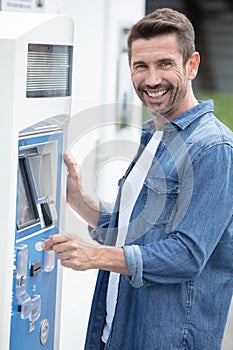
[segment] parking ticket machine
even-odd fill
[[[0,133],[1,164],[2,175],[0,187],[0,234],[1,238],[0,271],[0,308],[1,312],[0,329],[0,350],[59,350],[59,331],[61,280],[61,271],[54,251],[42,251],[41,243],[50,236],[64,230],[65,172],[62,160],[62,155],[66,147],[66,133],[70,116],[71,94],[73,24],[67,16],[0,12],[0,118],[1,122]]]
[[[53,349],[54,343],[56,304],[59,300],[57,293],[57,260],[54,251],[42,251],[41,242],[50,236],[60,231],[59,223],[60,213],[61,182],[63,130],[55,130],[37,133],[29,131],[19,136],[16,208],[16,217],[14,259],[13,272],[12,302],[11,317],[10,349]]]

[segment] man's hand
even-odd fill
[[[58,234],[51,237],[42,244],[42,248],[45,250],[54,250],[57,254],[63,266],[77,270],[82,271],[90,269],[101,269],[109,271],[117,272],[123,274],[130,275],[127,267],[125,259],[124,252],[122,248],[111,247],[107,246],[100,246],[89,244],[85,242],[81,239],[73,235],[64,235]]]
[[[77,201],[77,197],[80,196],[81,186],[80,181],[81,183],[80,174],[80,167],[75,160],[71,153],[67,151],[66,153],[65,151],[63,158],[65,163],[67,167],[67,202],[72,204],[72,202],[76,202]]]
[[[100,207],[99,203],[91,198],[85,194],[82,188],[81,182],[80,171],[80,166],[79,166],[70,152],[66,152],[63,157],[65,163],[67,167],[67,190],[66,197],[67,201],[72,208],[89,224],[93,227],[96,227],[99,217],[100,211]]]

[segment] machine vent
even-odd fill
[[[72,46],[55,45],[33,44],[28,44],[27,71],[27,76],[26,95],[28,98],[47,97],[62,97],[71,95],[72,64]]]

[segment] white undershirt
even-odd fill
[[[152,163],[153,158],[155,154],[160,141],[162,137],[162,131],[156,131],[149,142],[133,168],[126,179],[122,188],[119,213],[118,228],[118,234],[116,244],[117,247],[123,246],[125,243],[128,227],[133,209],[137,199],[141,190],[147,174]],[[115,313],[118,292],[118,288],[120,275],[119,273],[111,272],[109,278],[108,289],[107,293],[106,316],[106,320],[102,336],[102,341],[106,343],[109,336],[112,323]]]

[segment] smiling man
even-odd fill
[[[133,32],[129,38],[129,57],[132,81],[136,92],[140,98],[154,117],[164,116],[168,120],[172,120],[198,103],[193,93],[191,81],[196,77],[200,60],[199,52],[195,52],[194,39],[194,33],[191,24],[183,15],[181,19],[177,20],[175,33],[172,29],[172,24],[169,24],[167,19],[167,29],[164,21],[163,26],[162,25],[155,37],[151,37],[151,32],[138,37],[138,33]],[[139,25],[141,32],[147,23],[142,21]],[[188,33],[182,32],[182,26],[187,26]],[[153,15],[148,16],[148,20],[153,21]],[[169,25],[170,27],[171,33],[169,33]]]
[[[193,26],[182,13],[166,8],[157,10],[142,19],[131,28],[128,40],[128,51],[132,82],[136,92],[153,117],[143,125],[141,141],[138,152],[120,182],[119,192],[113,213],[109,213],[101,203],[96,203],[83,192],[78,166],[71,154],[66,153],[64,159],[68,169],[67,184],[67,202],[90,224],[90,235],[102,245],[94,246],[65,235],[55,235],[45,242],[43,248],[56,250],[63,266],[77,270],[100,269],[92,305],[85,349],[136,350],[220,350],[233,289],[233,134],[228,128],[217,120],[213,113],[213,101],[200,102],[195,98],[192,87],[192,80],[196,77],[200,60],[199,53],[195,51]]]
[[[199,54],[193,51],[187,62],[184,62],[182,53],[179,48],[179,42],[176,34],[172,34],[168,36],[163,34],[163,35],[153,38],[149,40],[139,39],[132,43],[132,48],[133,56],[130,60],[130,64],[132,80],[135,90],[140,98],[148,108],[151,113],[154,117],[164,116],[168,120],[172,120],[187,110],[194,106],[197,102],[192,92],[191,81],[195,78],[199,63]]]

